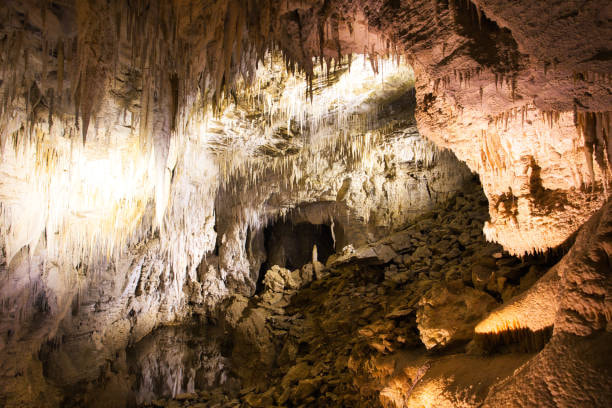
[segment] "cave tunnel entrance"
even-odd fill
[[[264,229],[264,245],[267,256],[266,261],[262,263],[259,275],[258,290],[266,272],[275,264],[290,270],[295,270],[312,261],[312,255],[313,245],[317,246],[318,261],[325,263],[329,257],[335,252],[331,226],[324,224],[314,224],[307,222],[301,222],[295,223],[290,220],[280,220],[271,224]]]

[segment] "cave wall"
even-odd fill
[[[508,4],[494,1],[346,2],[245,2],[228,2],[152,2],[131,7],[119,2],[83,2],[39,8],[34,1],[9,1],[4,9],[5,20],[15,22],[3,26],[2,58],[7,68],[2,87],[4,95],[2,145],[21,144],[36,130],[39,139],[47,133],[84,141],[121,133],[116,125],[131,128],[154,161],[148,195],[154,191],[157,225],[161,223],[167,203],[168,181],[175,159],[171,150],[175,135],[193,135],[192,120],[200,115],[202,106],[212,102],[215,109],[223,109],[243,87],[252,84],[258,60],[263,59],[271,40],[280,45],[288,70],[303,69],[315,89],[313,55],[330,66],[343,55],[366,51],[375,70],[382,54],[404,55],[416,71],[419,132],[440,146],[452,149],[472,170],[480,173],[491,204],[492,220],[485,230],[488,236],[517,254],[554,247],[577,229],[567,220],[585,220],[603,201],[579,190],[583,187],[603,188],[600,182],[608,177],[609,146],[610,66],[607,49],[609,5],[600,1],[543,4],[534,9],[527,1]],[[33,230],[42,224],[34,219],[8,244],[9,258],[22,246],[38,239]],[[560,198],[569,204],[557,209],[549,203]],[[540,172],[541,186],[531,182],[533,172]],[[150,46],[138,32],[156,40]],[[17,234],[6,228],[5,237]],[[142,76],[145,65],[151,74]]]
[[[609,86],[610,61],[605,55],[605,43],[610,36],[608,24],[610,5],[590,1],[579,6],[574,2],[543,3],[534,8],[527,2],[511,3],[491,1],[457,2],[397,2],[402,11],[398,14],[390,7],[391,3],[377,2],[379,10],[368,1],[376,26],[403,45],[415,70],[418,103],[417,118],[420,132],[438,145],[452,149],[472,170],[479,173],[490,204],[491,222],[484,228],[488,238],[501,243],[506,249],[517,254],[554,247],[562,242],[601,205],[607,194],[583,192],[582,187],[607,180],[610,168],[605,159],[591,169],[594,158],[591,137],[576,127],[580,114],[585,111],[602,113],[602,133],[609,135]],[[600,156],[605,156],[610,143],[601,140],[595,144]],[[530,176],[538,170],[541,179],[535,187]],[[602,191],[601,183],[594,190]],[[555,207],[551,202],[564,203]]]
[[[295,207],[325,201],[334,205],[321,211],[302,212],[301,216],[326,222],[334,218],[344,229],[344,243],[358,245],[402,226],[457,190],[473,175],[449,152],[441,152],[418,135],[413,120],[414,100],[411,71],[403,67],[393,78],[388,74],[384,86],[375,75],[366,89],[369,100],[348,106],[346,116],[356,114],[359,120],[344,123],[349,132],[338,133],[337,119],[316,124],[306,123],[304,134],[283,127],[287,119],[282,112],[273,118],[272,133],[260,121],[242,115],[246,102],[229,108],[221,118],[209,121],[205,130],[200,123],[190,124],[186,135],[176,135],[169,143],[165,158],[155,149],[141,151],[131,112],[122,113],[116,127],[90,134],[85,146],[65,134],[57,123],[49,130],[44,123],[35,125],[36,142],[24,138],[17,147],[8,146],[2,169],[9,177],[2,182],[4,243],[2,265],[3,319],[1,323],[3,395],[10,405],[61,406],[62,392],[102,381],[106,392],[117,386],[112,361],[122,361],[121,351],[142,339],[156,327],[195,316],[210,316],[221,302],[233,294],[253,295],[263,259],[257,240],[266,224]],[[253,152],[243,157],[224,143],[240,136],[245,140],[244,150]],[[31,213],[40,215],[28,230],[19,229],[18,219]],[[288,73],[283,74],[262,92],[264,97],[278,91]],[[304,136],[320,141],[309,145],[301,144]],[[40,162],[40,145],[50,158]],[[252,174],[263,173],[260,180],[251,180]],[[99,115],[114,116],[120,108]],[[245,134],[236,134],[236,129],[251,129]],[[91,161],[99,166],[93,169],[87,166]],[[287,132],[293,134],[286,147]],[[96,179],[87,178],[95,170]],[[118,79],[119,89],[126,84]],[[114,177],[109,184],[106,174]]]
[[[187,143],[177,166],[163,231],[152,232],[154,205],[149,203],[141,220],[140,229],[150,228],[139,236],[140,242],[134,242],[111,256],[101,257],[95,253],[86,255],[57,251],[42,232],[38,242],[20,250],[9,262],[3,257],[2,270],[2,302],[1,341],[3,368],[2,394],[15,406],[57,406],[60,400],[56,387],[72,386],[80,381],[93,381],[103,376],[118,351],[141,339],[157,326],[179,320],[188,314],[186,288],[191,279],[196,280],[198,266],[203,255],[214,248],[214,203],[206,200],[210,193],[208,183],[216,177],[216,169],[202,159],[207,153],[202,147]],[[40,347],[46,350],[44,368],[38,358]],[[202,165],[184,166],[186,159]],[[197,208],[190,208],[190,202],[201,202]]]
[[[550,269],[543,285],[533,287],[527,294],[501,307],[481,323],[485,331],[496,332],[505,323],[512,322],[520,327],[537,327],[543,324],[554,325],[553,336],[542,352],[522,366],[515,375],[495,385],[489,392],[484,406],[605,406],[611,401],[609,366],[610,322],[610,289],[612,282],[611,245],[612,218],[611,203],[608,202],[581,227],[576,237],[575,243],[562,260]]]
[[[283,136],[292,132],[291,114],[266,111],[253,119],[247,106],[232,107],[232,101],[256,99],[248,89],[271,42],[278,44],[285,56],[267,78],[301,68],[315,92],[320,86],[311,57],[316,55],[330,68],[341,55],[366,52],[375,71],[385,54],[402,55],[415,71],[417,131],[441,148],[447,148],[479,175],[489,202],[490,220],[483,232],[512,253],[521,254],[558,246],[606,201],[610,159],[611,64],[608,50],[611,6],[603,1],[541,3],[494,1],[407,1],[171,2],[64,2],[41,8],[35,0],[13,0],[3,3],[0,53],[2,64],[0,143],[2,148],[0,286],[3,313],[0,328],[4,390],[46,389],[36,352],[44,342],[79,349],[93,339],[94,349],[82,350],[98,365],[65,357],[61,346],[51,353],[58,385],[99,375],[108,357],[160,324],[209,310],[232,292],[253,293],[262,256],[245,244],[250,235],[257,236],[268,221],[296,206],[318,201],[335,202],[328,215],[343,225],[346,243],[362,244],[403,223],[456,188],[469,173],[444,154],[420,166],[409,156],[430,157],[428,146],[405,131],[398,139],[395,131],[412,127],[390,114],[397,127],[379,137],[348,161],[338,160],[351,151],[326,144],[285,162],[270,158],[292,156],[303,147],[295,135],[288,145],[279,143],[278,131],[285,122]],[[47,388],[46,398],[37,391],[12,394],[17,404],[54,405],[53,391]],[[226,109],[232,114],[209,122],[202,132],[203,115]],[[250,153],[234,162],[225,160],[223,151]],[[258,156],[274,166],[253,164],[252,156]],[[272,122],[271,131],[260,132],[264,121]],[[277,165],[298,170],[279,172]],[[224,136],[204,139],[206,132]]]

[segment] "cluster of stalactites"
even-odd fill
[[[238,76],[248,82],[255,68],[257,56],[263,54],[269,43],[269,27],[260,25],[271,19],[273,2],[261,2],[257,8],[252,0],[247,8],[240,0],[184,3],[161,0],[92,0],[61,4],[45,1],[34,4],[16,2],[0,10],[0,143],[2,153],[1,171],[7,175],[0,183],[0,229],[8,262],[23,245],[35,249],[42,232],[48,233],[47,246],[52,255],[62,253],[77,263],[83,260],[115,255],[130,243],[139,241],[151,227],[143,218],[151,201],[155,206],[156,228],[160,227],[169,198],[169,185],[174,169],[177,142],[192,130],[189,123],[194,101],[203,99],[206,106],[228,94]]]
[[[209,104],[215,105],[222,95],[230,93],[238,77],[250,79],[254,73],[257,59],[262,57],[272,42],[270,22],[274,20],[275,9],[271,1],[197,1],[182,3],[159,0],[140,0],[132,1],[113,0],[109,1],[78,1],[73,5],[58,5],[43,1],[37,9],[24,12],[7,6],[2,17],[5,23],[0,27],[0,56],[2,64],[2,82],[0,86],[2,131],[0,136],[4,142],[16,130],[5,125],[19,111],[26,111],[22,123],[14,125],[30,128],[33,123],[47,120],[50,128],[55,120],[75,123],[65,127],[77,131],[85,144],[91,123],[100,112],[109,96],[122,108],[138,114],[137,128],[144,146],[157,136],[160,121],[168,139],[172,132],[179,131],[181,122],[191,108],[196,92]]]
[[[109,256],[129,243],[132,237],[142,238],[153,227],[142,219],[152,203],[159,228],[169,199],[169,184],[174,178],[179,144],[194,137],[194,125],[204,117],[221,116],[227,106],[237,102],[236,95],[248,95],[253,86],[258,61],[263,61],[268,51],[291,37],[280,28],[279,13],[288,13],[279,2],[268,0],[197,1],[183,2],[156,0],[91,0],[72,3],[39,2],[34,6],[14,3],[0,11],[3,22],[0,27],[0,146],[13,146],[8,158],[4,153],[4,167],[23,161],[22,178],[15,181],[25,191],[36,195],[40,206],[29,212],[43,215],[31,225],[22,224],[20,236],[12,238],[11,255],[22,245],[35,245],[41,231],[52,231],[58,239],[57,252],[72,253],[75,263],[84,257],[94,258],[100,253]],[[283,53],[285,68],[302,72],[300,77],[306,93],[314,94],[318,85],[312,76],[316,62],[307,51],[302,56]],[[326,38],[337,34],[338,11],[328,9],[317,17],[324,28],[320,41],[322,50]],[[19,206],[2,197],[2,227],[15,233]],[[332,82],[344,62],[339,48],[335,59],[322,54],[317,58],[326,71],[325,81]],[[301,115],[303,103],[290,113],[277,114],[268,109],[266,115],[274,120],[290,122]],[[376,72],[381,65],[377,54],[367,61]],[[349,144],[352,154],[368,149],[359,147],[366,141]],[[115,181],[101,180],[108,172],[118,173]],[[336,116],[339,127],[349,122]],[[309,119],[306,127],[313,128],[316,124]],[[13,184],[7,181],[2,188],[10,189]],[[50,202],[50,210],[38,211]],[[120,170],[133,177],[120,177]],[[90,164],[97,166],[93,174]],[[330,118],[318,120],[319,125]],[[358,140],[371,138],[361,135]]]
[[[584,139],[584,149],[586,161],[592,182],[595,182],[595,173],[593,163],[594,158],[602,172],[604,178],[603,183],[606,190],[609,183],[610,171],[612,168],[612,137],[610,133],[612,129],[610,125],[611,124],[612,112],[575,112],[576,125]]]
[[[577,130],[577,136],[582,138],[583,147],[580,149],[584,151],[590,181],[584,183],[594,188],[598,181],[594,164],[596,162],[601,173],[603,188],[607,189],[610,185],[610,178],[612,170],[612,142],[610,135],[611,112],[582,112],[574,110],[574,124]],[[512,126],[540,126],[545,129],[561,126],[562,117],[572,116],[570,112],[550,111],[539,110],[532,102],[503,112],[489,119],[489,129],[481,131],[481,138],[485,144],[491,144],[492,139],[494,145],[483,147],[483,163],[490,164],[490,170],[497,171],[505,169],[506,165],[500,158],[499,152],[503,150],[500,145],[493,140],[497,137],[489,132],[508,132]]]
[[[344,163],[349,169],[356,165],[363,166],[374,147],[380,146],[389,136],[412,125],[413,118],[407,105],[391,119],[387,105],[395,100],[414,94],[413,70],[400,59],[379,59],[374,68],[365,55],[343,60],[330,69],[325,65],[314,70],[314,80],[307,84],[304,75],[289,73],[281,64],[281,55],[271,55],[268,59],[271,63],[257,72],[257,80],[252,88],[239,94],[239,104],[225,110],[220,117],[209,121],[203,132],[207,141],[215,151],[219,162],[221,182],[224,189],[237,190],[254,187],[272,175],[279,178],[284,187],[295,187],[303,177],[306,163],[314,162],[327,168],[335,163]],[[232,142],[250,132],[256,135],[251,139],[260,141],[249,148],[248,139],[236,146]],[[429,154],[418,151],[415,156],[422,158]],[[312,84],[316,85],[313,92],[309,89]]]
[[[42,237],[48,255],[56,259],[60,255],[70,263],[77,264],[87,259],[95,260],[100,256],[111,257],[131,242],[136,242],[144,236],[149,227],[140,223],[155,189],[154,165],[151,155],[143,155],[139,149],[136,137],[127,137],[102,150],[99,143],[94,141],[85,146],[58,135],[45,135],[46,126],[34,125],[30,137],[21,136],[28,141],[17,144],[15,149],[5,149],[0,169],[4,176],[0,184],[0,234],[7,262],[25,245],[34,251]]]
[[[139,0],[128,2],[121,0],[92,0],[60,5],[43,1],[33,10],[25,11],[7,7],[2,18],[6,23],[0,27],[0,55],[3,81],[0,85],[2,124],[22,108],[26,114],[21,127],[45,119],[51,127],[54,121],[74,122],[69,137],[79,137],[86,143],[91,122],[95,120],[109,95],[125,110],[131,110],[139,116],[135,122],[143,145],[168,144],[167,140],[198,109],[212,107],[216,113],[221,113],[224,100],[232,100],[239,82],[251,86],[258,61],[264,61],[266,52],[280,45],[287,71],[304,71],[310,92],[313,92],[314,64],[316,59],[329,67],[343,58],[339,34],[339,24],[350,24],[350,18],[330,2],[325,2],[319,11],[314,5],[321,54],[316,56],[311,44],[306,45],[302,26],[297,36],[287,30],[287,19],[299,24],[300,12],[287,10],[285,5],[271,0],[199,0],[184,2],[157,0]],[[324,52],[324,44],[330,41],[336,44],[337,56],[331,57]],[[2,126],[0,137],[4,142],[14,129]],[[376,69],[378,51],[370,61]]]
[[[445,165],[450,162],[445,155],[453,155],[448,151],[440,150],[430,141],[404,133],[399,129],[392,130],[391,125],[376,131],[355,135],[349,138],[339,137],[331,141],[315,146],[306,146],[295,155],[280,157],[254,157],[234,162],[229,158],[223,161],[219,198],[223,199],[223,206],[236,222],[250,226],[255,229],[265,226],[270,217],[285,217],[298,203],[310,200],[313,193],[321,193],[321,180],[338,172],[345,175],[354,172],[368,174],[373,174],[389,164],[387,160],[400,162],[405,159],[404,165],[410,166],[416,172],[436,166]],[[393,146],[401,145],[409,151],[405,158],[389,156]],[[266,202],[271,195],[282,200],[270,206],[259,207],[253,203]],[[455,168],[440,167],[440,171],[450,174]],[[369,212],[365,211],[362,215],[364,221],[368,222]],[[404,201],[403,205],[411,205],[414,203]]]

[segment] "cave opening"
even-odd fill
[[[294,222],[290,220],[284,219],[273,223],[264,228],[264,244],[267,257],[261,266],[256,290],[261,290],[261,285],[266,271],[275,265],[291,270],[298,269],[313,260],[313,248],[316,244],[317,252],[317,261],[324,263],[335,252],[334,245],[334,237],[330,225],[324,224],[313,224],[309,222]]]

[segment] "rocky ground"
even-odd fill
[[[315,260],[298,270],[291,271],[275,266],[265,274],[263,291],[253,298],[235,297],[220,312],[224,323],[235,334],[232,353],[233,373],[242,380],[242,387],[177,395],[174,399],[153,401],[152,406],[166,407],[313,406],[323,407],[430,406],[475,406],[481,404],[493,383],[509,375],[544,344],[523,341],[521,336],[505,341],[475,342],[474,326],[493,309],[533,284],[555,260],[550,257],[528,257],[521,259],[507,255],[499,245],[485,242],[481,229],[487,218],[487,201],[478,185],[470,190],[460,193],[407,228],[370,245],[356,249],[348,248],[330,258],[325,265]]]

